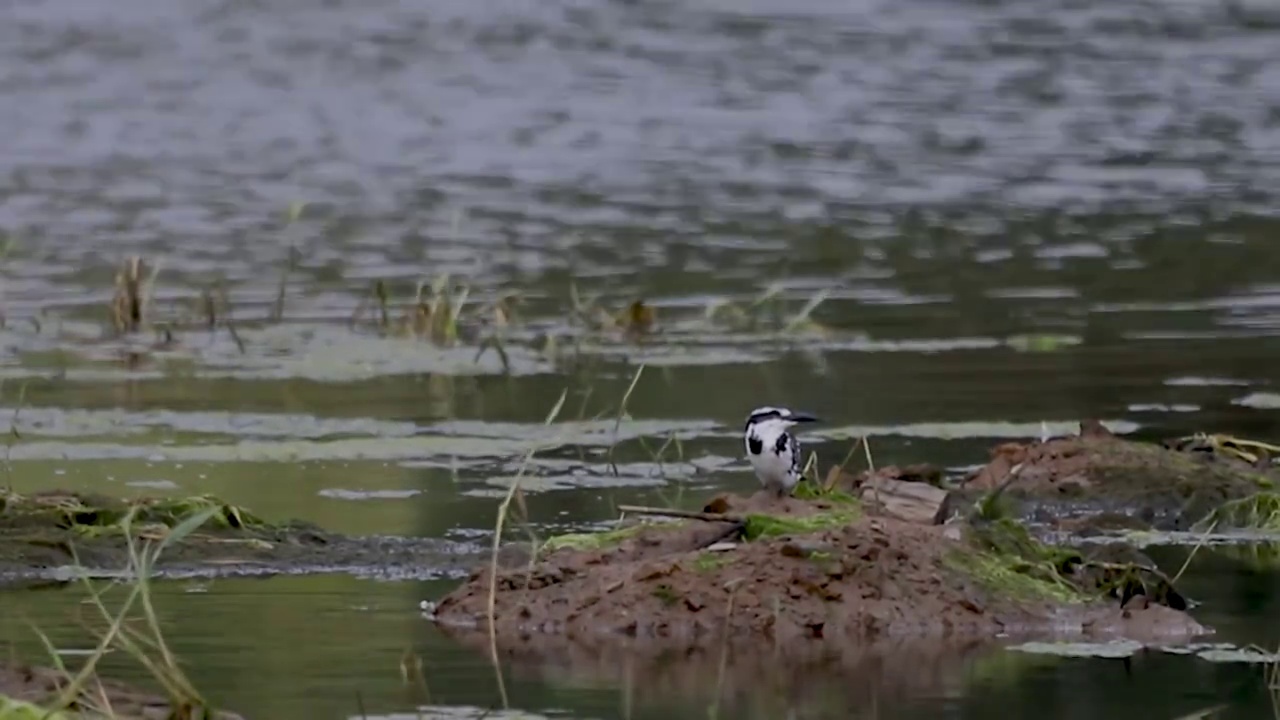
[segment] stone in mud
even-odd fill
[[[1079,635],[1141,633],[1177,638],[1206,632],[1187,614],[1158,606],[1123,608],[1102,591],[1073,577],[1080,560],[1075,551],[1041,546],[1012,521],[970,527],[956,535],[956,525],[932,525],[866,515],[857,501],[770,499],[757,495],[749,499],[723,496],[708,504],[735,518],[747,539],[725,553],[705,550],[721,523],[656,523],[620,537],[605,547],[565,547],[540,555],[529,567],[496,571],[493,625],[501,645],[540,632],[603,644],[620,638],[697,647],[727,637],[766,641],[790,648],[809,643],[836,647],[902,637],[990,639],[1014,631],[1072,630]],[[433,620],[465,635],[465,627],[487,634],[491,568],[484,566],[435,606]],[[751,526],[784,529],[750,535]]]
[[[347,537],[301,522],[270,523],[243,509],[210,497],[119,499],[88,493],[53,491],[24,495],[0,492],[0,585],[55,580],[67,574],[65,569],[76,565],[91,571],[117,571],[129,564],[129,548],[124,522],[132,509],[129,530],[136,542],[161,540],[188,516],[210,509],[215,511],[202,527],[164,550],[155,569],[159,572],[211,572],[221,575],[372,569],[384,572],[421,572],[424,568],[461,570],[462,564],[475,561],[450,551],[444,542],[425,539]]]
[[[1127,440],[1113,435],[1095,421],[1083,421],[1081,435],[1024,443],[1005,443],[993,449],[989,463],[965,479],[958,495],[962,501],[975,501],[1009,479],[1000,499],[1016,506],[1015,512],[1051,520],[1066,530],[1087,531],[1096,521],[1111,526],[1139,527],[1162,530],[1185,530],[1200,522],[1225,503],[1245,499],[1274,488],[1280,480],[1280,471],[1249,462],[1229,453],[1202,451]]]

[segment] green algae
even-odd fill
[[[213,511],[206,523],[227,530],[247,530],[268,528],[267,523],[246,509],[226,503],[210,495],[169,498],[148,498],[129,500],[89,494],[55,492],[27,495],[5,492],[0,494],[0,520],[5,528],[55,528],[68,530],[90,537],[113,533],[122,533],[124,521],[128,518],[134,527],[172,528],[186,518],[209,509]]]
[[[856,506],[851,505],[827,511],[798,516],[785,516],[762,514],[747,515],[743,535],[748,542],[763,538],[812,533],[846,526],[855,521],[862,514]]]
[[[636,524],[607,531],[584,533],[574,533],[550,537],[541,546],[543,552],[549,553],[564,548],[571,548],[577,550],[598,550],[614,546],[633,536],[649,525],[643,524]]]
[[[970,547],[950,550],[944,557],[944,563],[953,570],[963,573],[996,594],[1024,601],[1049,601],[1061,603],[1080,603],[1089,596],[1068,577],[1070,566],[1080,560],[1079,552],[1042,544],[1032,538],[1026,529],[1011,519],[1003,518],[989,522],[979,523],[969,528]]]
[[[730,563],[732,558],[728,553],[716,552],[702,552],[694,560],[694,568],[699,572],[712,572]]]

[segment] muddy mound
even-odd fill
[[[52,720],[66,720],[83,717],[102,717],[101,709],[110,708],[112,718],[123,720],[168,720],[175,717],[195,717],[193,708],[177,708],[165,697],[110,680],[91,678],[65,711],[47,716]],[[27,703],[38,708],[54,707],[69,682],[67,674],[55,669],[0,663],[0,711],[6,710],[6,703]],[[220,711],[215,711],[201,716],[214,720],[240,720],[240,716]],[[43,711],[33,709],[27,714],[19,705],[12,717],[21,718],[43,716]],[[3,711],[0,716],[8,717]]]
[[[129,536],[137,542],[162,540],[185,519],[201,512],[213,512],[203,525],[167,548],[156,567],[160,574],[213,573],[222,575],[320,571],[400,570],[407,574],[452,570],[461,574],[462,564],[475,562],[475,555],[464,556],[451,544],[436,540],[403,538],[358,538],[339,535],[304,522],[271,523],[244,509],[210,497],[119,499],[88,493],[53,491],[24,495],[0,492],[0,585],[58,577],[62,569],[77,565],[92,571],[115,572],[129,565]]]
[[[1113,577],[1101,588],[1095,576],[1078,572],[1083,559],[1073,553],[1074,562],[1034,542],[1014,523],[994,523],[979,530],[960,524],[921,524],[863,514],[862,505],[851,498],[806,501],[792,498],[773,506],[759,494],[749,499],[721,496],[707,506],[711,513],[698,520],[634,525],[595,537],[578,535],[573,542],[555,542],[524,566],[481,567],[434,608],[438,623],[488,630],[491,573],[496,569],[493,621],[496,634],[507,643],[539,633],[568,636],[578,643],[613,643],[619,638],[660,639],[688,646],[724,637],[768,639],[795,652],[809,641],[837,645],[897,637],[988,637],[1051,628],[1079,634],[1136,637],[1197,634],[1205,630],[1183,612],[1147,601],[1160,595]],[[1109,600],[1118,583],[1143,596],[1142,602]]]
[[[993,449],[988,464],[966,479],[961,489],[964,498],[974,500],[1004,484],[1003,497],[1018,513],[1059,524],[1070,530],[1083,516],[1090,516],[1089,525],[1102,521],[1116,527],[1188,530],[1220,511],[1224,506],[1253,498],[1280,484],[1280,472],[1271,466],[1266,453],[1251,453],[1240,447],[1245,443],[1215,436],[1196,436],[1168,441],[1162,444],[1138,442],[1115,437],[1098,423],[1084,421],[1080,435],[1053,439],[1044,442],[1006,443]]]

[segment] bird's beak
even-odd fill
[[[815,416],[808,413],[793,411],[787,419],[793,422],[818,422],[821,420]]]

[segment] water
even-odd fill
[[[545,533],[591,525],[625,502],[694,502],[719,488],[750,488],[736,430],[751,406],[784,402],[824,417],[808,443],[826,463],[844,455],[850,438],[870,429],[877,462],[981,463],[992,443],[1099,416],[1149,438],[1207,429],[1275,440],[1277,408],[1255,394],[1276,393],[1280,298],[1274,247],[1280,179],[1280,72],[1273,63],[1280,17],[1264,2],[1109,3],[1080,0],[1001,2],[657,2],[216,2],[177,4],[11,0],[0,25],[0,230],[11,243],[1,265],[0,423],[17,425],[6,474],[15,489],[90,488],[123,494],[212,492],[269,517],[301,517],[343,532],[427,535],[485,544],[496,501],[566,386],[562,449],[532,463],[529,508]],[[424,703],[401,687],[396,663],[406,647],[424,656],[433,703],[489,708],[498,701],[491,667],[436,635],[416,609],[448,586],[324,577],[216,581],[194,594],[188,585],[163,586],[168,635],[208,694],[258,717],[394,716]],[[931,661],[888,659],[847,679],[817,678],[798,691],[740,678],[734,706],[760,716],[828,716],[947,717],[1137,715],[1167,718],[1225,701],[1233,718],[1270,713],[1255,669],[1154,654],[1131,664],[998,653]],[[556,717],[704,717],[715,684],[691,669],[685,676],[515,668],[507,683],[513,705]],[[509,375],[494,354],[386,338],[351,320],[380,279],[400,302],[441,273],[470,284],[472,310],[509,294],[521,299],[507,339]],[[1278,641],[1276,573],[1223,562],[1192,564],[1199,613],[1230,642]],[[638,296],[656,305],[662,332],[640,349],[612,337],[587,338],[574,362],[553,362],[542,339],[580,334],[567,320],[571,284],[617,310]],[[103,336],[115,268],[133,253],[160,264],[154,312],[176,332],[177,344],[154,351],[151,332],[126,342]],[[785,320],[818,292],[829,293],[812,315],[827,330],[783,335],[735,330],[705,320],[710,302],[748,302],[776,284]],[[40,652],[15,606],[62,642],[77,642],[71,591],[7,595],[4,634],[26,652]],[[226,330],[200,331],[199,293],[219,280],[228,290],[243,352]],[[617,476],[606,465],[617,405],[640,362],[646,366],[621,428]],[[287,277],[283,322],[269,322],[283,274]],[[296,223],[284,221],[294,202],[307,203]],[[648,452],[673,437],[659,465]]]

